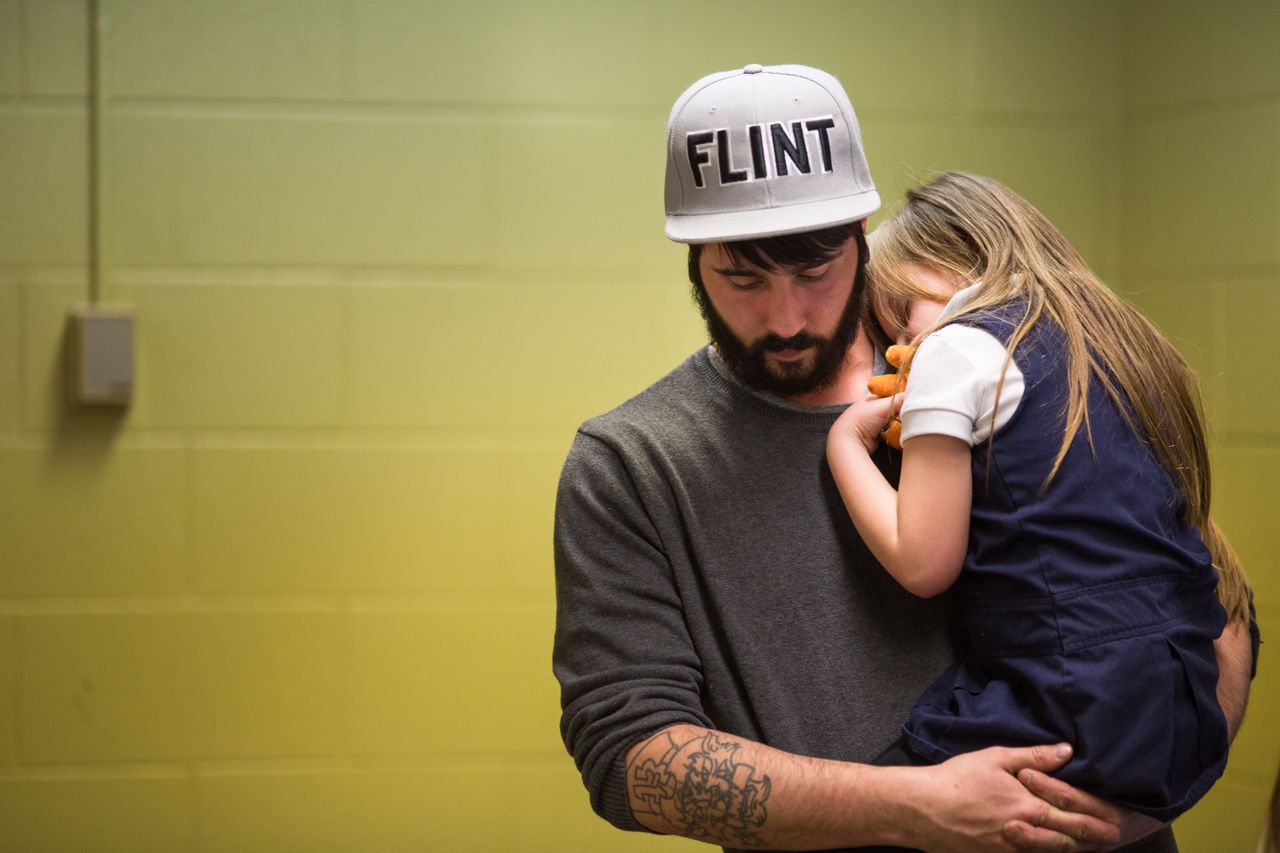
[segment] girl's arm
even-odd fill
[[[951,587],[960,572],[967,547],[972,482],[970,448],[963,440],[943,435],[921,435],[905,441],[899,489],[895,490],[876,467],[869,454],[887,417],[883,400],[868,400],[851,405],[832,428],[827,443],[828,462],[853,523],[876,558],[905,589],[920,597],[932,597]]]

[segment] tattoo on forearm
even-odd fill
[[[768,818],[765,806],[772,785],[767,775],[757,774],[754,766],[739,761],[739,744],[709,733],[678,744],[668,732],[662,732],[644,745],[628,767],[632,807],[638,818],[646,814],[669,826],[668,832],[730,846],[763,846],[764,840],[757,834]]]

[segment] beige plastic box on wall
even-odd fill
[[[69,398],[74,405],[127,406],[132,399],[134,384],[134,343],[135,317],[132,308],[120,306],[76,306],[69,311],[67,333],[69,373]]]

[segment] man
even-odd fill
[[[983,750],[934,766],[867,766],[891,742],[914,699],[953,659],[953,635],[947,600],[918,600],[897,586],[857,538],[825,463],[826,432],[847,403],[863,396],[874,357],[857,328],[867,259],[864,220],[879,207],[851,105],[837,80],[810,67],[753,65],[701,79],[676,102],[669,121],[666,199],[668,237],[690,244],[689,273],[713,342],[637,397],[581,427],[562,473],[556,517],[557,617],[554,670],[562,686],[562,732],[599,813],[619,827],[683,835],[735,848],[826,849],[885,844],[934,850],[1093,849],[1150,831],[1150,824],[1046,776],[1070,757],[1066,744]],[[1232,695],[1244,696],[1250,657],[1244,632],[1225,642]],[[1142,849],[1176,849],[1167,830],[1150,837]],[[888,471],[896,460],[885,450],[878,461]]]

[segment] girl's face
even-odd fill
[[[925,329],[932,325],[941,314],[947,302],[959,288],[958,280],[950,274],[929,268],[919,264],[909,264],[904,271],[919,291],[927,293],[934,297],[917,296],[909,300],[901,297],[886,295],[877,297],[876,312],[887,336],[899,344],[910,343]]]

